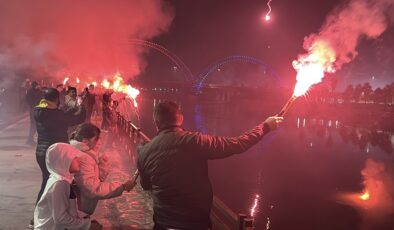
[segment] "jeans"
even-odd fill
[[[37,206],[38,201],[39,201],[46,186],[46,184],[50,174],[47,169],[45,161],[46,155],[42,156],[36,155],[36,160],[41,170],[42,174],[42,181],[40,190],[37,197],[36,204]]]

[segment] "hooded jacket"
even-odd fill
[[[59,142],[68,143],[68,135],[67,131],[68,127],[76,125],[84,122],[85,118],[85,110],[82,110],[79,115],[75,115],[71,112],[67,113],[59,109],[51,102],[44,99],[34,108],[34,119],[36,120],[38,137],[37,142],[36,154],[40,156],[44,156],[49,146],[55,143]]]
[[[75,174],[75,180],[79,190],[78,193],[78,206],[79,210],[91,215],[94,211],[96,207],[99,200],[113,198],[121,195],[124,191],[123,186],[121,182],[110,182],[104,181],[108,170],[105,166],[101,167],[99,166],[106,165],[101,162],[97,153],[89,149],[89,148],[85,143],[76,141],[71,139],[70,144],[83,153],[79,156],[80,162],[80,171]]]
[[[237,137],[223,137],[206,135],[196,132],[190,132],[176,126],[168,127],[159,131],[158,135],[148,143],[138,149],[138,168],[141,178],[140,183],[145,190],[152,190],[154,205],[154,222],[166,228],[197,230],[210,228],[210,213],[213,196],[212,189],[208,175],[208,160],[228,157],[234,154],[242,153],[260,141],[269,130],[269,126],[263,123],[251,130]]]
[[[62,230],[67,229],[82,230],[89,229],[90,225],[90,219],[81,219],[78,215],[75,196],[70,189],[70,185],[73,179],[73,177],[69,170],[72,161],[80,152],[68,144],[56,143],[48,148],[46,159],[46,165],[50,175],[43,193],[39,201],[36,206],[34,214],[34,226],[36,230]]]

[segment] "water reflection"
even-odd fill
[[[392,132],[388,131],[360,127],[354,126],[348,124],[344,124],[337,120],[335,121],[331,120],[315,119],[310,119],[302,118],[298,117],[296,123],[297,128],[301,130],[299,135],[299,139],[304,140],[306,134],[302,130],[306,130],[310,134],[314,134],[320,138],[324,138],[327,147],[331,147],[335,144],[332,136],[332,132],[338,132],[343,142],[347,144],[349,143],[358,146],[360,150],[369,153],[372,147],[378,147],[386,153],[392,155],[394,150],[394,135]],[[309,142],[309,146],[313,148],[313,142]],[[334,122],[335,126],[332,126]]]
[[[314,230],[319,229],[358,230],[365,219],[357,205],[352,205],[338,199],[338,194],[346,193],[361,201],[360,197],[368,190],[370,194],[370,200],[375,197],[366,184],[365,176],[361,174],[368,159],[383,163],[387,169],[393,166],[393,133],[373,125],[357,122],[351,119],[331,112],[329,117],[315,111],[316,117],[303,115],[296,117],[288,116],[280,129],[265,137],[263,141],[246,153],[221,160],[209,162],[209,172],[215,194],[236,212],[249,214],[255,218],[255,229],[263,229],[284,230],[293,229]],[[259,100],[235,100],[228,103],[195,100],[178,96],[177,101],[181,104],[185,117],[185,128],[211,134],[231,136],[237,135],[259,123],[265,118],[280,109],[281,103],[266,104]],[[150,136],[155,134],[150,116],[142,117],[143,130],[147,131]],[[141,114],[152,114],[154,101],[146,98],[145,103],[141,103]],[[392,221],[382,225],[387,229],[394,229],[394,218],[384,218]],[[299,105],[294,108],[294,114],[302,114],[295,111],[303,105]],[[394,198],[394,189],[388,193]],[[368,228],[372,229],[386,229],[384,228]]]

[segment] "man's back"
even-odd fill
[[[162,130],[152,141],[139,149],[138,169],[141,175],[141,184],[145,190],[152,190],[154,197],[154,218],[155,222],[168,228],[195,229],[209,229],[209,217],[212,201],[212,190],[208,175],[207,159],[213,159],[224,158],[235,154],[244,152],[259,141],[267,131],[263,123],[251,130],[238,137],[222,137],[206,135],[195,132],[188,132],[179,127],[174,127]]]
[[[57,109],[43,108],[36,107],[34,110],[34,117],[36,121],[37,125],[38,140],[37,150],[37,154],[41,154],[45,155],[46,149],[51,145],[58,142],[68,143],[68,137],[67,130],[69,126],[79,124],[83,122],[85,118],[85,112],[83,111],[78,115],[74,115],[70,113],[66,113],[61,110]]]
[[[154,208],[154,219],[158,224],[169,227],[175,227],[189,229],[209,229],[209,216],[212,200],[212,191],[208,176],[207,163],[207,158],[190,147],[196,144],[196,134],[181,130],[181,128],[172,128],[163,131],[149,143],[142,147],[139,152],[139,167],[142,173],[141,176],[149,175],[148,183],[141,182],[145,189],[152,189],[155,201]]]

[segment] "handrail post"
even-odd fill
[[[245,214],[239,214],[239,230],[245,230],[251,228],[255,227],[254,226],[253,223],[253,219],[249,217]]]

